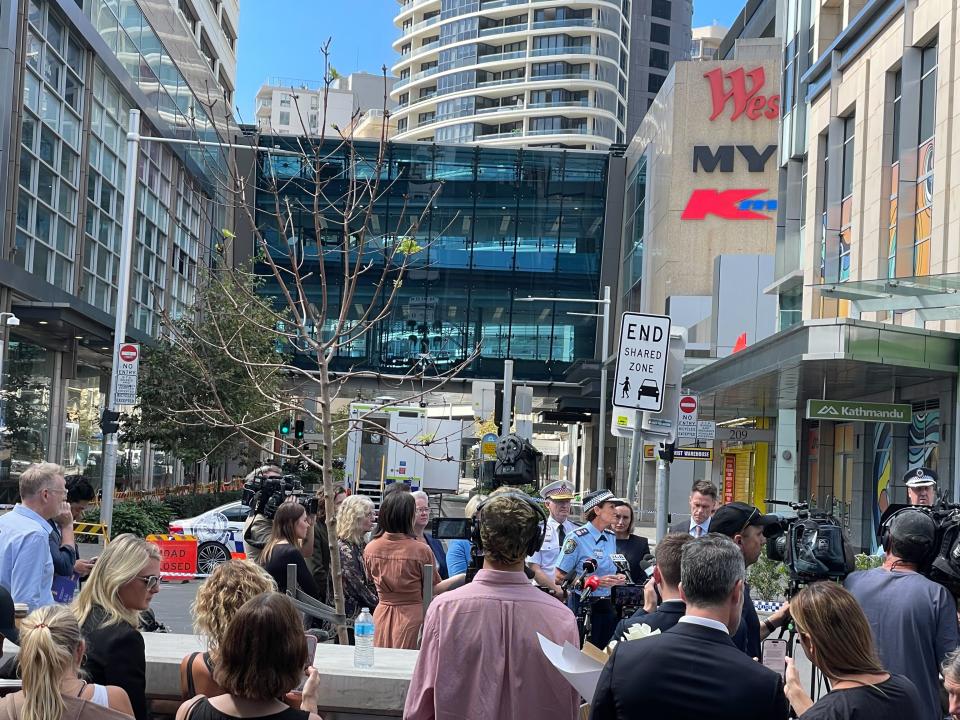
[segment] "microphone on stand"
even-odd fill
[[[595,575],[592,575],[584,581],[582,590],[579,599],[582,604],[590,594],[599,588],[600,584],[599,578]]]
[[[596,571],[597,567],[596,559],[588,558],[583,561],[583,568],[577,577],[571,581],[569,576],[562,586],[565,591],[571,587],[575,588],[580,587],[586,576]]]
[[[629,563],[623,554],[615,553],[610,555],[610,557],[616,567],[618,572],[625,575],[627,583],[634,584],[630,572]]]

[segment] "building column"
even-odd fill
[[[62,458],[63,442],[65,417],[64,402],[66,391],[66,379],[62,378],[63,362],[63,353],[55,350],[52,354],[52,369],[50,375],[50,402],[48,418],[48,438],[46,454],[46,461],[59,464]]]
[[[775,463],[772,479],[772,486],[768,487],[769,497],[785,501],[799,499],[799,489],[797,483],[797,465],[799,453],[797,426],[797,409],[779,409],[776,420]]]

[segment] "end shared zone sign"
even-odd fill
[[[844,422],[875,422],[912,423],[912,406],[908,404],[870,403],[864,402],[810,399],[807,403],[806,419],[814,419]]]

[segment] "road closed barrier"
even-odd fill
[[[197,577],[197,553],[198,543],[196,537],[179,535],[148,535],[146,540],[157,546],[161,554],[160,574],[162,580],[187,580]]]

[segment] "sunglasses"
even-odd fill
[[[757,517],[761,516],[758,508],[754,507],[753,511],[746,522],[740,530],[738,534],[743,534],[746,529],[752,522],[755,516]]]
[[[145,582],[146,590],[150,591],[158,587],[160,583],[160,576],[154,575],[148,576],[138,576],[134,578]]]

